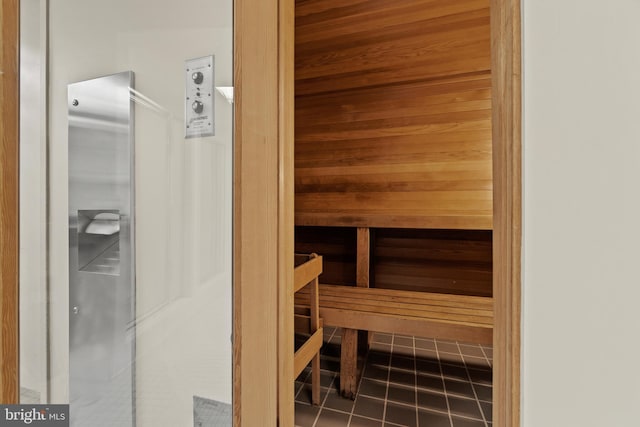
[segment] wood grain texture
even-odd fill
[[[363,287],[370,287],[371,253],[371,237],[372,233],[370,228],[363,227],[361,228],[357,228],[357,251],[356,274],[356,286]],[[369,350],[370,344],[373,334],[368,331],[358,331],[358,355],[364,358]]]
[[[304,309],[304,314],[294,314],[294,321],[295,333],[300,334],[311,335],[314,331],[311,325],[311,318],[310,314],[305,314],[309,311]],[[323,323],[322,319],[319,319],[318,325],[319,329],[323,327]]]
[[[320,326],[319,307],[319,292],[318,288],[319,284],[318,277],[315,276],[310,287],[310,326],[314,333],[320,336],[319,346],[312,360],[312,403],[319,406],[321,397],[321,377],[320,352],[323,342],[323,331]],[[295,375],[296,377],[299,373]]]
[[[279,328],[287,329],[289,322],[293,323],[293,311],[285,314],[279,283],[288,291],[292,289],[293,271],[293,250],[284,260],[281,255],[287,248],[286,239],[293,229],[292,223],[289,232],[281,227],[287,220],[283,190],[280,186],[283,168],[288,162],[282,158],[284,145],[279,140],[281,124],[279,114],[283,102],[280,96],[279,29],[279,2],[275,0],[236,0],[234,4],[234,71],[235,93],[234,170],[234,426],[262,425],[274,427],[278,425],[279,397],[278,377],[282,369],[293,372],[293,343],[288,349],[286,359],[279,359]],[[289,419],[293,420],[293,408]]]
[[[358,330],[351,327],[344,327],[342,331],[341,342],[340,373],[340,382],[339,386],[341,395],[346,398],[354,400],[357,393],[358,377],[358,355],[357,350],[358,334]],[[321,316],[323,316],[323,310],[321,306]]]
[[[294,281],[293,292],[295,293],[315,279],[322,273],[322,269],[323,257],[313,254],[307,258],[307,261],[299,265],[294,268]]]
[[[320,329],[318,339],[318,330],[321,326],[321,320],[319,317],[319,310],[318,277],[322,271],[322,257],[314,253],[309,255],[304,255],[296,254],[294,257],[295,262],[293,292],[295,293],[304,288],[307,289],[309,304],[309,315],[308,328],[311,335],[299,350],[295,352],[294,361],[294,365],[293,378],[286,378],[287,382],[300,375],[301,371],[312,360],[311,378],[312,390],[312,405],[320,405],[320,349],[323,343],[322,334],[322,330]],[[300,318],[296,319],[297,325],[294,324],[294,329],[299,332]],[[293,312],[293,294],[291,300],[291,308]],[[310,342],[314,342],[313,346]],[[294,395],[290,395],[289,399]]]
[[[314,356],[318,354],[323,342],[323,329],[320,328],[313,332],[311,336],[302,346],[299,350],[295,352],[294,361],[294,377],[298,376],[308,364],[311,359],[314,359]],[[318,388],[320,384],[319,382],[314,382],[314,387],[317,383]],[[318,368],[317,372],[319,376],[320,371]]]
[[[320,298],[320,313],[326,325],[354,329],[361,329],[382,332],[467,341],[488,344],[492,342],[492,330],[494,323],[492,298],[461,295],[456,295],[341,286],[323,284],[319,286]],[[296,293],[296,305],[308,307],[309,299],[308,292]]]
[[[323,255],[323,272],[320,276],[320,282],[354,286],[356,282],[356,233],[355,229],[339,227],[295,227],[295,253],[317,253]]]
[[[357,393],[358,375],[359,377],[357,350],[358,330],[362,330],[488,344],[493,343],[493,301],[491,297],[429,293],[382,289],[354,286],[319,285],[320,303],[320,314],[326,324],[342,328],[342,334],[340,368],[340,392],[344,397],[354,398]],[[300,311],[313,305],[313,294],[304,290],[296,294],[295,303]]]
[[[279,427],[294,427],[294,361],[290,356],[294,343],[293,279],[294,243],[294,170],[293,166],[294,146],[294,34],[295,0],[278,0],[278,119],[278,224],[279,232],[278,237],[279,247],[278,254],[279,258],[277,287],[278,291],[278,423]],[[317,401],[319,394],[319,370],[319,352],[313,360],[313,399]],[[319,326],[315,321],[315,327]]]
[[[357,228],[357,257],[356,280],[356,286],[369,288],[370,284],[370,235],[370,228]]]
[[[399,2],[372,0],[353,1],[321,0],[296,2],[296,74],[295,221],[297,225],[471,229],[492,229],[491,100],[489,0],[410,0]]]
[[[319,1],[297,0],[296,5],[296,94],[305,95],[322,92],[392,84],[488,70],[490,66],[489,0],[407,0],[396,2],[377,0],[350,2],[339,0],[323,0]]]
[[[331,308],[321,309],[321,314],[326,320],[326,324],[346,328],[357,328],[392,334],[393,333],[420,337],[440,339],[482,344],[491,344],[493,340],[492,330],[490,326],[483,326],[452,323],[445,321],[432,320],[427,318],[392,315],[373,311],[365,311],[359,312],[348,309]]]
[[[377,229],[373,252],[373,277],[377,288],[483,296],[492,296],[492,233],[488,231],[392,229]]]
[[[0,6],[0,34],[2,41],[0,48],[0,114],[2,126],[0,130],[0,289],[0,318],[1,322],[0,343],[0,404],[19,403],[19,322],[18,318],[19,296],[19,120],[19,0],[3,0]]]
[[[494,306],[495,313],[493,391],[493,421],[495,427],[516,427],[520,426],[521,374],[521,254],[522,232],[522,173],[521,164],[522,104],[521,87],[522,83],[521,20],[521,4],[519,0],[491,0],[491,24],[493,84],[493,157],[494,179]]]

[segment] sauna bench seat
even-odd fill
[[[435,338],[485,344],[492,344],[493,314],[493,300],[489,297],[433,293],[320,284],[319,289],[320,316],[325,326],[331,326],[387,333],[394,333],[429,338]],[[295,303],[298,313],[302,314],[308,304],[308,292],[302,291],[296,294]]]
[[[360,287],[320,284],[318,288],[319,296],[319,312],[325,326],[342,327],[346,330],[360,330],[409,335],[426,338],[433,338],[482,344],[492,344],[493,330],[493,298],[473,296]],[[354,398],[357,391],[356,354],[342,347],[341,354],[341,391],[344,396]],[[302,290],[295,295],[295,310],[298,315],[303,315],[308,312],[309,302],[309,293]]]

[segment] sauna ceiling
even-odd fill
[[[295,83],[295,139],[295,220],[297,225],[490,230],[492,225],[491,93],[489,0],[296,0]]]

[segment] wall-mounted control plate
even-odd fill
[[[185,138],[213,136],[215,133],[214,88],[214,56],[206,56],[185,61]]]

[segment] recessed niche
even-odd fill
[[[120,249],[119,245],[120,231],[120,216],[118,210],[78,210],[78,258],[80,271],[100,274],[115,275],[120,275]]]

